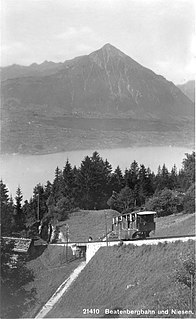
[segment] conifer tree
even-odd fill
[[[126,186],[130,187],[128,186],[129,184],[129,170],[126,168],[124,172],[124,178],[125,186]]]
[[[15,200],[16,201],[15,208],[14,216],[15,222],[15,229],[16,231],[20,231],[24,229],[25,227],[25,217],[23,213],[22,206],[22,201],[23,197],[20,186],[19,185],[16,191],[16,195]]]
[[[161,175],[161,189],[167,188],[171,188],[170,187],[169,173],[168,169],[167,169],[165,164],[164,163],[162,168]]]
[[[158,168],[157,173],[155,177],[155,190],[158,191],[159,190],[159,186],[161,182],[161,167],[159,164]]]
[[[175,163],[171,170],[171,173],[169,175],[169,181],[170,187],[171,189],[175,189],[178,188],[178,180],[177,175],[178,177],[177,170]]]
[[[70,163],[68,159],[67,158],[66,164],[63,170],[64,188],[64,194],[65,198],[66,196],[73,197],[74,194],[75,180],[74,172]]]
[[[153,194],[153,189],[150,178],[149,177],[148,173],[144,165],[141,165],[139,170],[138,179],[138,204],[140,205],[144,204],[147,197]]]
[[[63,195],[65,187],[64,186],[64,181],[62,172],[58,167],[58,165],[55,171],[55,176],[52,187],[52,192],[55,202],[56,204],[60,198],[61,199],[64,195]]]
[[[161,170],[159,166],[157,177],[156,175],[156,191],[159,191],[165,188],[171,188],[170,186],[170,182],[169,173],[168,169],[167,169],[165,164],[164,163],[162,167]]]
[[[47,205],[48,193],[46,197],[46,195],[45,190],[42,184],[37,184],[34,189],[33,192],[34,211],[35,219],[38,221],[42,220],[43,216],[47,213],[48,210]]]
[[[0,183],[0,197],[1,205],[7,205],[8,203],[9,197],[8,192],[9,192],[6,186],[3,182],[1,178]]]
[[[134,160],[132,164],[131,165],[129,170],[125,170],[125,174],[124,177],[126,186],[128,186],[132,191],[132,193],[134,200],[135,205],[137,205],[138,198],[139,186],[138,182],[139,174],[139,168],[138,163]]]
[[[74,179],[73,182],[73,187],[72,185],[73,189],[73,195],[74,201],[76,201],[78,190],[77,179],[79,171],[79,170],[74,164],[73,171],[72,169]]]
[[[93,205],[91,194],[93,186],[92,176],[93,172],[92,171],[92,165],[91,160],[89,156],[86,156],[84,160],[82,161],[77,178],[78,190],[78,197],[79,203],[82,208],[88,209],[92,207]],[[80,197],[80,201],[79,199]]]
[[[101,206],[98,206],[103,208],[107,206],[107,201],[108,197],[111,193],[110,182],[112,175],[112,167],[110,163],[109,163],[107,159],[102,163],[103,167],[103,184],[102,197],[102,201],[103,201]],[[102,159],[101,160],[102,162]]]
[[[8,208],[11,219],[11,223],[10,226],[11,232],[13,231],[14,223],[14,216],[15,208],[14,201],[12,196],[11,194],[9,200],[8,204]]]
[[[1,220],[1,229],[2,235],[7,236],[9,236],[11,233],[11,227],[13,215],[13,203],[11,202],[9,202],[9,197],[8,192],[9,192],[6,186],[3,182],[4,181],[0,180],[0,202]]]
[[[44,187],[44,195],[46,201],[52,193],[52,183],[49,181],[47,181],[46,185]]]
[[[111,174],[110,183],[110,189],[111,193],[113,191],[120,192],[120,191],[125,185],[125,183],[122,172],[119,166],[117,166],[117,167],[113,173]]]
[[[134,160],[130,167],[129,174],[129,187],[133,190],[135,189],[138,183],[139,173],[139,168],[138,163]]]
[[[81,206],[87,209],[100,208],[106,207],[106,202],[108,198],[108,183],[110,178],[111,170],[111,166],[106,160],[105,163],[96,151],[91,157],[86,156],[84,160],[82,161],[81,166],[78,173],[77,181],[79,188],[79,195],[81,199]]]

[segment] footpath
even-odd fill
[[[44,318],[47,314],[53,307],[67,290],[75,279],[77,278],[80,273],[85,267],[87,263],[85,261],[81,263],[72,273],[59,287],[56,291],[48,301],[42,308],[36,316],[35,319],[40,319]]]

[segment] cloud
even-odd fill
[[[188,60],[186,65],[185,66],[185,70],[187,74],[190,74],[190,77],[191,79],[195,77],[196,63],[196,36],[193,36],[190,42],[190,52],[187,60]]]
[[[68,27],[62,32],[58,34],[54,37],[55,45],[57,47],[62,48],[62,42],[63,44],[63,49],[61,53],[58,51],[63,60],[73,58],[79,55],[84,55],[90,53],[101,46],[99,45],[103,43],[102,42],[100,35],[91,28],[87,26],[83,25],[84,26],[72,26]]]
[[[78,28],[70,26],[63,32],[56,35],[56,38],[60,40],[68,40],[73,38],[74,37],[89,36],[93,34],[93,30],[90,28],[86,26],[80,27],[82,28],[76,27]]]
[[[18,41],[15,42],[10,44],[9,44],[5,42],[2,44],[1,49],[1,64],[4,65],[15,63],[16,63],[15,58],[17,61],[18,64],[18,61],[23,61],[23,57],[29,54],[29,50],[25,43]]]
[[[61,40],[63,39],[67,39],[72,38],[72,37],[77,35],[77,32],[75,28],[73,27],[68,27],[66,31],[57,35],[56,38]]]
[[[84,43],[81,43],[76,45],[76,49],[77,51],[82,53],[85,52],[89,52],[89,53],[93,51],[94,49],[94,47]]]

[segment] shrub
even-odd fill
[[[178,192],[165,188],[165,189],[157,193],[150,199],[148,201],[146,204],[146,209],[156,211],[158,217],[163,216],[165,216],[180,212],[183,208],[182,203],[182,195]]]
[[[184,212],[188,214],[190,213],[194,213],[195,211],[195,186],[196,185],[192,184],[184,196],[183,201],[183,206]]]
[[[125,213],[129,211],[134,207],[134,195],[132,190],[127,186],[122,189],[121,190],[119,194],[116,193],[116,198],[112,197],[108,200],[108,205],[113,208],[117,210],[122,213]]]
[[[194,313],[194,307],[195,287],[195,249],[194,245],[190,245],[187,250],[182,252],[179,256],[178,261],[174,270],[174,278],[181,286],[181,288],[186,287],[190,290],[190,294],[192,309],[191,309]]]
[[[26,263],[25,259],[22,255],[18,255],[15,263],[12,262],[13,258],[13,251],[14,243],[7,244],[2,237],[1,254],[1,287],[2,291],[1,300],[1,318],[21,318],[22,314],[27,310],[29,306],[35,302],[36,291],[33,287],[30,291],[25,289],[25,285],[34,280],[34,276],[33,272],[26,267]]]

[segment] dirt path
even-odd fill
[[[86,261],[84,261],[75,269],[67,279],[63,282],[52,296],[39,312],[36,316],[35,319],[39,319],[44,318],[47,314],[53,307],[67,290],[75,279],[77,278],[81,271],[85,268],[86,264]]]

